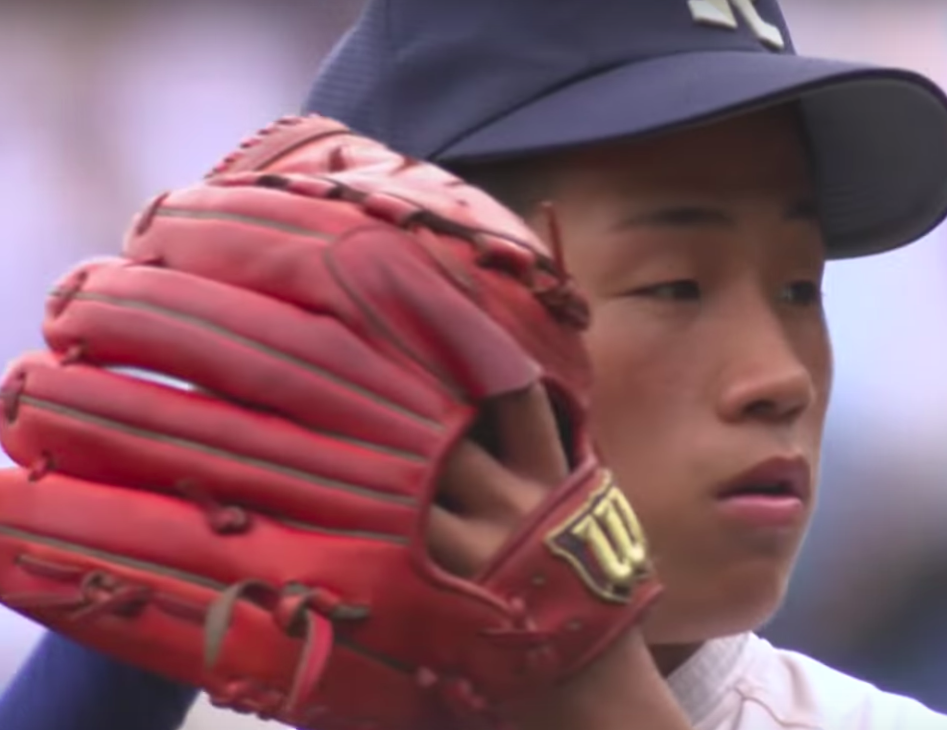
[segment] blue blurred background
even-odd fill
[[[44,294],[55,277],[79,258],[114,252],[131,215],[157,191],[194,180],[245,135],[279,115],[296,111],[325,52],[356,15],[361,2],[350,0],[213,1],[79,0],[4,0],[0,5],[0,296],[0,362],[38,343]],[[908,249],[879,257],[831,265],[827,286],[827,304],[837,352],[837,384],[830,419],[820,512],[804,552],[790,601],[766,632],[773,640],[947,712],[947,432],[947,228]],[[896,64],[920,70],[947,87],[947,0],[781,0],[800,50],[812,54]],[[10,677],[40,634],[37,628],[0,608],[0,688]],[[201,705],[193,714],[187,730],[235,730],[258,723]]]

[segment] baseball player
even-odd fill
[[[825,261],[884,252],[912,242],[933,229],[947,213],[947,100],[932,82],[914,73],[797,56],[776,0],[376,0],[328,58],[306,106],[396,150],[444,165],[518,212],[541,237],[561,247],[560,256],[591,304],[591,324],[584,337],[594,366],[591,427],[598,449],[633,505],[648,536],[664,592],[641,626],[622,635],[595,663],[524,710],[524,727],[738,730],[908,730],[947,728],[947,720],[907,698],[890,695],[800,655],[777,649],[753,633],[780,605],[815,502],[822,433],[831,384],[832,357],[820,296]],[[182,722],[197,693],[52,635],[46,637],[0,702],[0,726],[7,730],[171,730]],[[453,573],[474,574],[538,499],[529,480],[501,480],[479,459],[460,457],[452,489],[462,517],[431,524],[430,549]],[[527,473],[542,462],[534,403],[513,401],[501,408],[500,431],[521,434],[519,462]]]

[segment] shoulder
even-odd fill
[[[884,692],[872,685],[835,670],[811,658],[795,652],[778,649],[759,637],[751,636],[746,640],[744,670],[735,678],[733,699],[740,707],[741,716],[756,718],[731,725],[735,730],[763,730],[767,728],[792,728],[818,730],[947,730],[947,717],[936,714],[912,699]]]

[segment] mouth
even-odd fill
[[[715,494],[719,500],[728,500],[740,498],[776,499],[793,499],[803,502],[808,502],[811,496],[811,470],[808,461],[801,457],[776,457],[759,463],[721,486]]]
[[[797,491],[791,483],[787,482],[775,482],[771,483],[747,483],[733,488],[719,495],[719,499],[729,499],[741,497],[764,497],[777,498],[781,497],[786,498],[798,498],[799,496]]]
[[[801,457],[777,457],[760,462],[738,476],[721,485],[716,494],[720,512],[730,523],[740,523],[756,528],[776,528],[797,527],[805,523],[806,507],[812,496],[811,470],[808,461]]]
[[[795,536],[806,521],[808,511],[807,504],[811,496],[811,472],[808,461],[800,457],[780,457],[763,461],[721,486],[716,492],[718,513],[732,527],[741,526],[741,529],[750,529],[757,533],[762,530],[770,534]]]

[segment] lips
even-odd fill
[[[789,539],[793,545],[801,528],[805,525],[808,511],[807,506],[812,490],[809,464],[804,458],[780,457],[763,461],[720,486],[716,493],[717,512],[731,530],[737,530],[736,534],[744,534],[745,529],[756,535],[764,534],[781,539]]]
[[[811,496],[811,471],[808,461],[801,457],[777,457],[763,461],[720,486],[716,493],[718,499],[725,500],[749,497],[779,499],[794,498],[803,502],[808,502]]]

